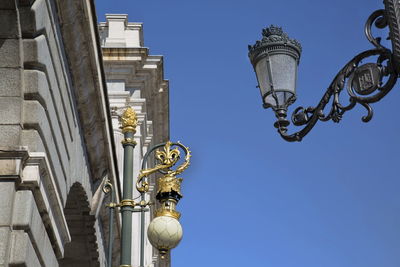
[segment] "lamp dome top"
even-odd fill
[[[282,27],[274,26],[276,25],[272,25],[263,29],[262,30],[262,39],[258,41],[253,45],[248,46],[249,50],[249,54],[253,52],[257,49],[264,46],[267,46],[279,44],[290,45],[297,50],[299,54],[301,54],[302,48],[300,42],[294,39],[289,38],[289,36],[283,31]]]

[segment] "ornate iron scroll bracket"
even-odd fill
[[[115,208],[120,207],[127,206],[132,208],[139,207],[139,209],[134,209],[133,212],[141,212],[141,210],[146,208],[147,206],[154,205],[154,202],[142,200],[137,202],[135,200],[131,199],[122,199],[120,203],[116,203],[114,199],[114,197],[113,196],[111,202],[107,204],[106,203],[106,207],[111,208]],[[113,194],[113,186],[110,180],[107,180],[104,185],[102,189],[105,194],[109,194],[109,193]]]
[[[107,194],[113,191],[113,186],[110,180],[108,179],[107,179],[104,184],[102,190],[105,194]]]
[[[303,137],[309,133],[318,121],[327,121],[331,120],[337,123],[342,119],[344,113],[352,109],[358,104],[366,108],[367,114],[361,118],[363,122],[369,122],[373,116],[373,110],[370,104],[377,102],[390,92],[397,80],[400,70],[400,2],[395,0],[384,0],[385,9],[375,11],[369,17],[365,25],[365,33],[367,38],[374,48],[363,52],[359,54],[352,59],[340,70],[331,83],[317,106],[308,108],[300,107],[296,108],[291,116],[292,123],[297,126],[305,126],[299,131],[292,134],[287,133],[287,127],[290,123],[287,119],[287,107],[274,110],[277,120],[274,125],[284,140],[289,141],[301,141]],[[380,29],[389,27],[389,38],[392,44],[392,51],[381,44],[381,38],[372,36],[372,30],[373,25]],[[343,106],[340,100],[340,96],[345,88],[349,97],[349,102]],[[365,63],[362,62],[373,57],[373,62]],[[325,107],[330,103],[330,109]]]

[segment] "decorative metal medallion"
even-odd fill
[[[353,76],[349,77],[350,81],[349,84],[351,84],[356,92],[361,95],[367,95],[372,93],[379,88],[381,75],[381,71],[377,64],[372,63],[368,63],[359,67],[355,70]]]

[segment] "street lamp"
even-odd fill
[[[358,104],[362,105],[367,110],[367,114],[361,120],[365,122],[369,122],[374,114],[370,104],[377,102],[385,96],[394,86],[400,71],[400,14],[400,0],[384,0],[384,9],[378,10],[370,15],[365,25],[365,35],[375,48],[360,53],[347,63],[338,73],[326,91],[318,105],[314,107],[297,107],[291,117],[292,123],[297,126],[305,126],[299,131],[292,134],[287,133],[287,128],[290,124],[287,115],[288,106],[294,103],[296,99],[296,90],[297,68],[301,53],[301,46],[299,42],[290,38],[280,27],[272,26],[265,28],[262,32],[263,38],[253,45],[249,45],[249,58],[256,74],[264,108],[272,108],[277,119],[274,125],[285,141],[301,141],[304,136],[308,134],[319,120],[339,122],[345,112],[352,109]],[[392,51],[381,44],[381,38],[372,36],[371,29],[374,24],[379,30],[389,26],[389,36],[392,46]],[[348,103],[344,105],[340,103],[340,95],[345,88],[350,98]],[[377,59],[371,62],[361,64],[361,62],[373,58]],[[331,102],[331,108],[324,112],[325,106]]]
[[[152,246],[158,249],[163,259],[169,250],[175,248],[179,243],[183,235],[182,228],[179,222],[180,214],[175,208],[182,196],[181,191],[181,186],[182,178],[176,177],[189,167],[190,163],[191,154],[190,150],[179,142],[177,143],[168,142],[157,145],[150,149],[143,158],[142,169],[140,172],[136,185],[137,190],[143,193],[149,190],[148,182],[144,180],[150,175],[158,172],[163,175],[157,179],[157,191],[156,198],[159,202],[160,207],[155,211],[155,217],[148,226],[147,236]],[[155,151],[155,159],[160,163],[152,168],[145,169],[149,155]],[[181,157],[181,149],[185,154],[184,162],[173,170],[172,167],[176,165]],[[163,150],[155,150],[163,146]]]
[[[107,256],[108,266],[112,267],[113,233],[113,227],[114,209],[119,207],[122,216],[120,267],[130,267],[131,260],[132,222],[132,212],[141,212],[140,267],[144,267],[144,249],[145,231],[144,212],[149,211],[148,206],[156,204],[145,200],[145,195],[149,190],[149,183],[146,181],[149,176],[158,172],[162,174],[157,183],[158,190],[156,198],[159,202],[160,207],[155,213],[155,217],[150,224],[148,228],[148,239],[153,246],[158,249],[163,259],[169,250],[176,247],[182,238],[182,228],[179,222],[180,214],[175,208],[178,202],[182,197],[180,186],[183,179],[176,177],[189,167],[191,155],[189,148],[179,143],[168,142],[159,144],[149,149],[143,158],[142,167],[136,182],[136,188],[141,194],[141,201],[132,200],[133,192],[133,151],[136,145],[134,140],[134,136],[138,122],[135,111],[129,106],[120,117],[121,129],[124,136],[122,143],[124,150],[123,197],[120,203],[115,203],[114,188],[110,181],[105,182],[103,189],[104,193],[111,193],[111,201],[107,206],[110,208],[109,213],[109,246]],[[151,154],[155,154],[155,158],[160,162],[155,167],[146,169],[147,162]],[[172,169],[179,161],[181,157],[181,149],[185,155],[184,162],[174,169]],[[164,150],[156,150],[160,148]]]
[[[296,88],[297,68],[301,53],[301,46],[299,42],[288,37],[280,27],[271,26],[262,30],[263,40],[257,41],[254,46],[250,47],[249,57],[255,71],[258,81],[259,87],[263,101],[263,107],[267,108],[271,107],[278,115],[278,124],[286,127],[289,123],[285,120],[287,108],[290,104],[294,103],[296,99]]]

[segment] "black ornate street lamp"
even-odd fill
[[[292,134],[287,134],[287,127],[290,123],[287,119],[287,110],[289,105],[293,104],[296,99],[295,89],[297,74],[297,67],[301,53],[301,46],[299,42],[288,37],[280,27],[271,26],[262,30],[263,39],[249,46],[249,57],[256,74],[263,101],[264,108],[270,107],[274,110],[277,120],[274,125],[285,141],[301,141],[304,136],[308,134],[318,121],[330,121],[339,122],[345,112],[354,108],[357,103],[366,108],[367,113],[361,120],[365,122],[369,122],[374,114],[370,104],[377,102],[390,92],[397,80],[400,70],[400,0],[384,0],[384,9],[373,12],[368,19],[365,25],[365,35],[375,48],[363,52],[357,55],[344,66],[335,77],[316,107],[299,107],[295,109],[291,117],[292,123],[297,126],[305,126],[299,131]],[[381,37],[374,37],[370,31],[374,24],[379,30],[389,26],[389,36],[392,46],[391,50],[381,45]],[[350,98],[348,104],[344,105],[340,104],[340,95],[345,88]],[[377,60],[367,63],[360,63],[372,57]],[[331,107],[325,111],[325,107],[331,102]]]

